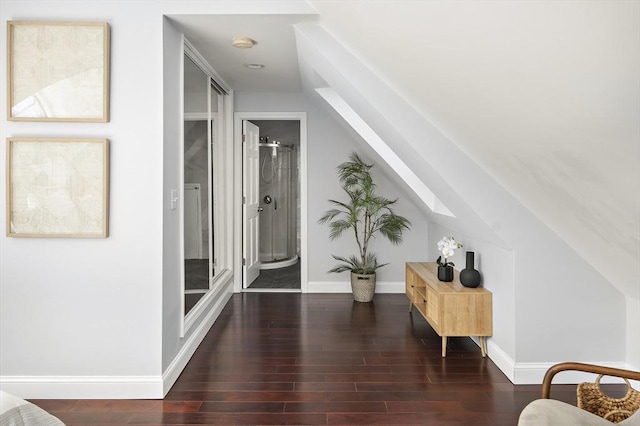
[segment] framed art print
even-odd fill
[[[106,238],[108,234],[109,153],[109,145],[106,139],[60,138],[7,138],[7,237],[56,237],[79,238]]]
[[[57,121],[80,122],[107,122],[109,109],[109,27],[107,23],[91,22],[87,23],[11,21],[7,23],[7,53],[8,75],[7,79],[8,121]]]

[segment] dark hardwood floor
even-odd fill
[[[449,338],[447,357],[441,358],[440,339],[418,313],[408,314],[408,299],[402,294],[377,294],[373,303],[358,303],[348,294],[247,293],[234,295],[202,343],[186,368],[164,400],[32,400],[68,425],[127,424],[166,425],[208,424],[215,425],[247,424],[396,425],[515,425],[520,412],[527,403],[539,397],[540,386],[513,386],[490,359],[481,357],[479,347],[468,338]],[[575,403],[574,386],[556,385],[551,393],[554,398]]]

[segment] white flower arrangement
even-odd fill
[[[456,242],[453,237],[443,237],[437,244],[439,250],[441,254],[437,260],[437,264],[444,267],[449,266],[455,266],[453,262],[448,262],[446,259],[454,255],[455,250],[464,247],[461,243]]]

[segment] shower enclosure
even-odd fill
[[[293,265],[298,261],[297,250],[296,220],[297,160],[293,145],[283,144],[277,141],[271,141],[265,136],[260,139],[259,147],[260,177],[259,191],[260,195],[260,225],[259,240],[261,269],[275,269]]]

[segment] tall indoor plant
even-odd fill
[[[328,272],[335,273],[351,271],[351,282],[355,301],[366,302],[372,301],[375,291],[375,270],[387,264],[379,264],[376,255],[369,250],[371,240],[378,233],[385,237],[392,243],[396,245],[402,243],[402,232],[409,229],[410,224],[409,220],[393,212],[392,207],[397,201],[388,199],[378,195],[370,171],[374,164],[366,164],[356,153],[352,153],[348,161],[341,164],[337,167],[339,181],[348,198],[345,202],[334,200],[328,201],[336,207],[329,210],[319,219],[319,223],[328,223],[330,230],[330,240],[340,237],[345,231],[352,231],[358,247],[358,254],[347,257],[332,255],[335,260],[342,262]]]

